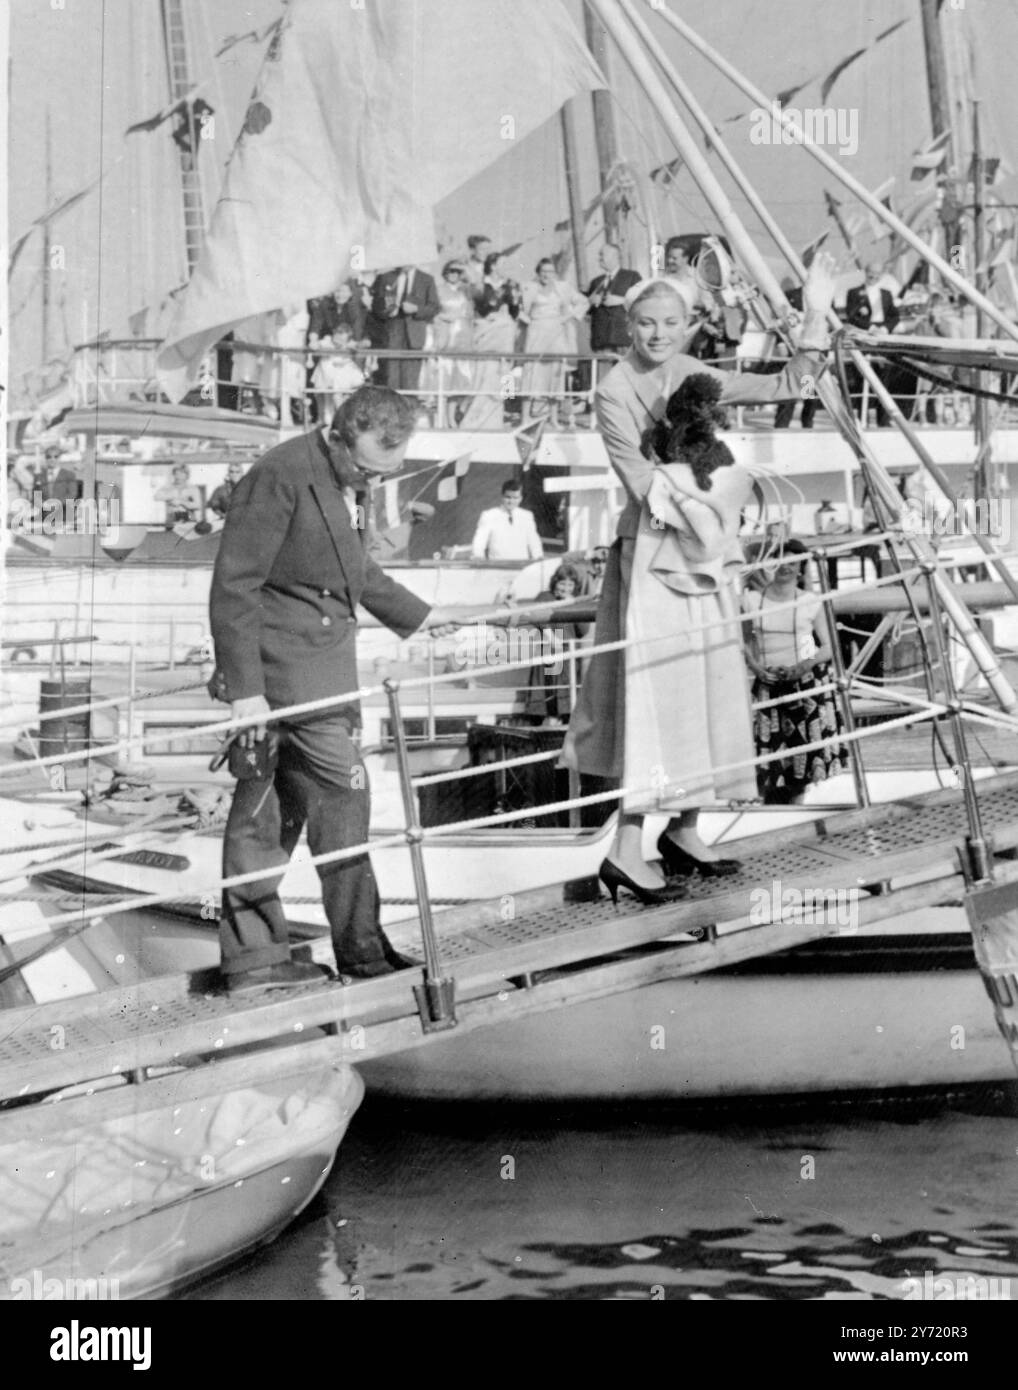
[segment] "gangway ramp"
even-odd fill
[[[586,881],[453,908],[438,919],[442,972],[456,981],[456,1025],[451,1031],[429,1031],[423,1026],[414,991],[424,977],[419,969],[346,985],[336,982],[233,999],[222,992],[215,972],[157,978],[135,986],[0,1013],[0,1135],[53,1132],[76,1119],[130,1114],[138,1105],[171,1104],[278,1073],[281,1063],[311,1066],[326,1059],[354,1064],[530,1014],[604,997],[657,981],[716,970],[926,906],[962,899],[967,886],[966,817],[962,791],[951,789],[833,816],[739,841],[741,872],[726,879],[694,881],[688,898],[652,908],[621,897],[617,910]],[[980,780],[978,802],[996,856],[994,884],[1018,883],[1018,793],[1018,773]],[[783,921],[751,921],[775,885],[818,895],[852,892],[856,910],[850,928],[823,911],[806,910]],[[86,1088],[55,1103],[35,1103],[71,1087]]]

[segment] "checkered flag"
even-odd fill
[[[436,492],[436,501],[441,502],[455,501],[459,495],[460,479],[465,476],[469,469],[472,458],[472,453],[468,452],[448,462],[443,468],[438,477]]]

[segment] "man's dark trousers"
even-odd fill
[[[290,960],[287,922],[278,893],[278,886],[305,824],[312,856],[367,842],[370,813],[370,793],[366,773],[346,720],[334,716],[290,725],[271,725],[277,731],[278,757],[274,780],[239,780],[225,831],[223,865],[224,877],[275,868],[279,874],[225,891],[220,931],[223,972],[228,975]],[[378,925],[379,895],[368,853],[318,867],[324,905],[339,968],[354,965],[368,973],[374,965],[384,974],[387,951],[393,950]]]

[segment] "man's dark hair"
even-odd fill
[[[702,250],[707,233],[688,233],[670,236],[665,243],[664,254],[666,259],[671,250],[676,247],[682,250],[688,262],[693,263]],[[718,239],[726,253],[731,255],[731,249],[728,240],[722,235]]]
[[[515,479],[509,479],[504,481],[501,487],[501,494],[504,496],[510,493],[522,493],[523,489],[522,481]]]
[[[476,250],[477,246],[483,243],[491,243],[491,238],[483,234],[472,234],[467,237],[467,246],[470,251]]]
[[[413,432],[418,409],[416,400],[405,397],[387,387],[368,385],[353,392],[335,411],[330,428],[330,433],[337,436],[347,448],[352,448],[361,434],[378,431],[385,446],[390,448],[405,442]]]

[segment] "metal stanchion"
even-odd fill
[[[422,845],[423,836],[414,798],[405,730],[398,696],[399,682],[387,678],[384,683],[389,705],[390,717],[406,823],[406,834],[418,904],[425,961],[423,985],[414,988],[424,1032],[430,1032],[450,1029],[456,1026],[455,1005],[455,979],[441,976],[441,965],[435,933],[424,864]]]
[[[427,653],[427,672],[429,682],[427,688],[427,738],[430,743],[434,743],[437,737],[437,723],[436,719],[434,679],[435,675],[435,657],[434,638],[428,640]]]
[[[962,703],[958,698],[954,678],[944,640],[943,619],[937,588],[933,581],[937,566],[935,559],[921,563],[927,580],[931,621],[931,638],[943,675],[946,703],[949,709],[957,763],[956,771],[960,771],[969,830],[967,841],[969,856],[968,872],[974,882],[984,882],[993,878],[992,859],[985,837],[961,713]]]
[[[831,601],[826,601],[823,605],[831,649],[831,663],[834,670],[841,710],[846,732],[852,735],[855,731],[854,716],[851,705],[850,680],[847,675],[839,641],[836,618]],[[870,806],[870,801],[859,740],[852,738],[848,741],[853,777],[858,804],[864,808]],[[826,560],[826,552],[821,548],[811,551],[824,599],[828,600],[831,592]]]
[[[569,707],[571,712],[576,708],[579,685],[577,671],[577,640],[569,639],[567,644],[568,650],[569,694]],[[571,765],[568,770],[568,794],[571,801],[581,797],[580,772]],[[571,806],[568,813],[570,828],[582,828],[582,813],[579,807]]]
[[[128,696],[126,704],[126,737],[132,741],[132,747],[127,756],[129,762],[133,752],[135,699],[137,684],[137,647],[133,640],[129,648]],[[144,755],[139,751],[139,756]]]

